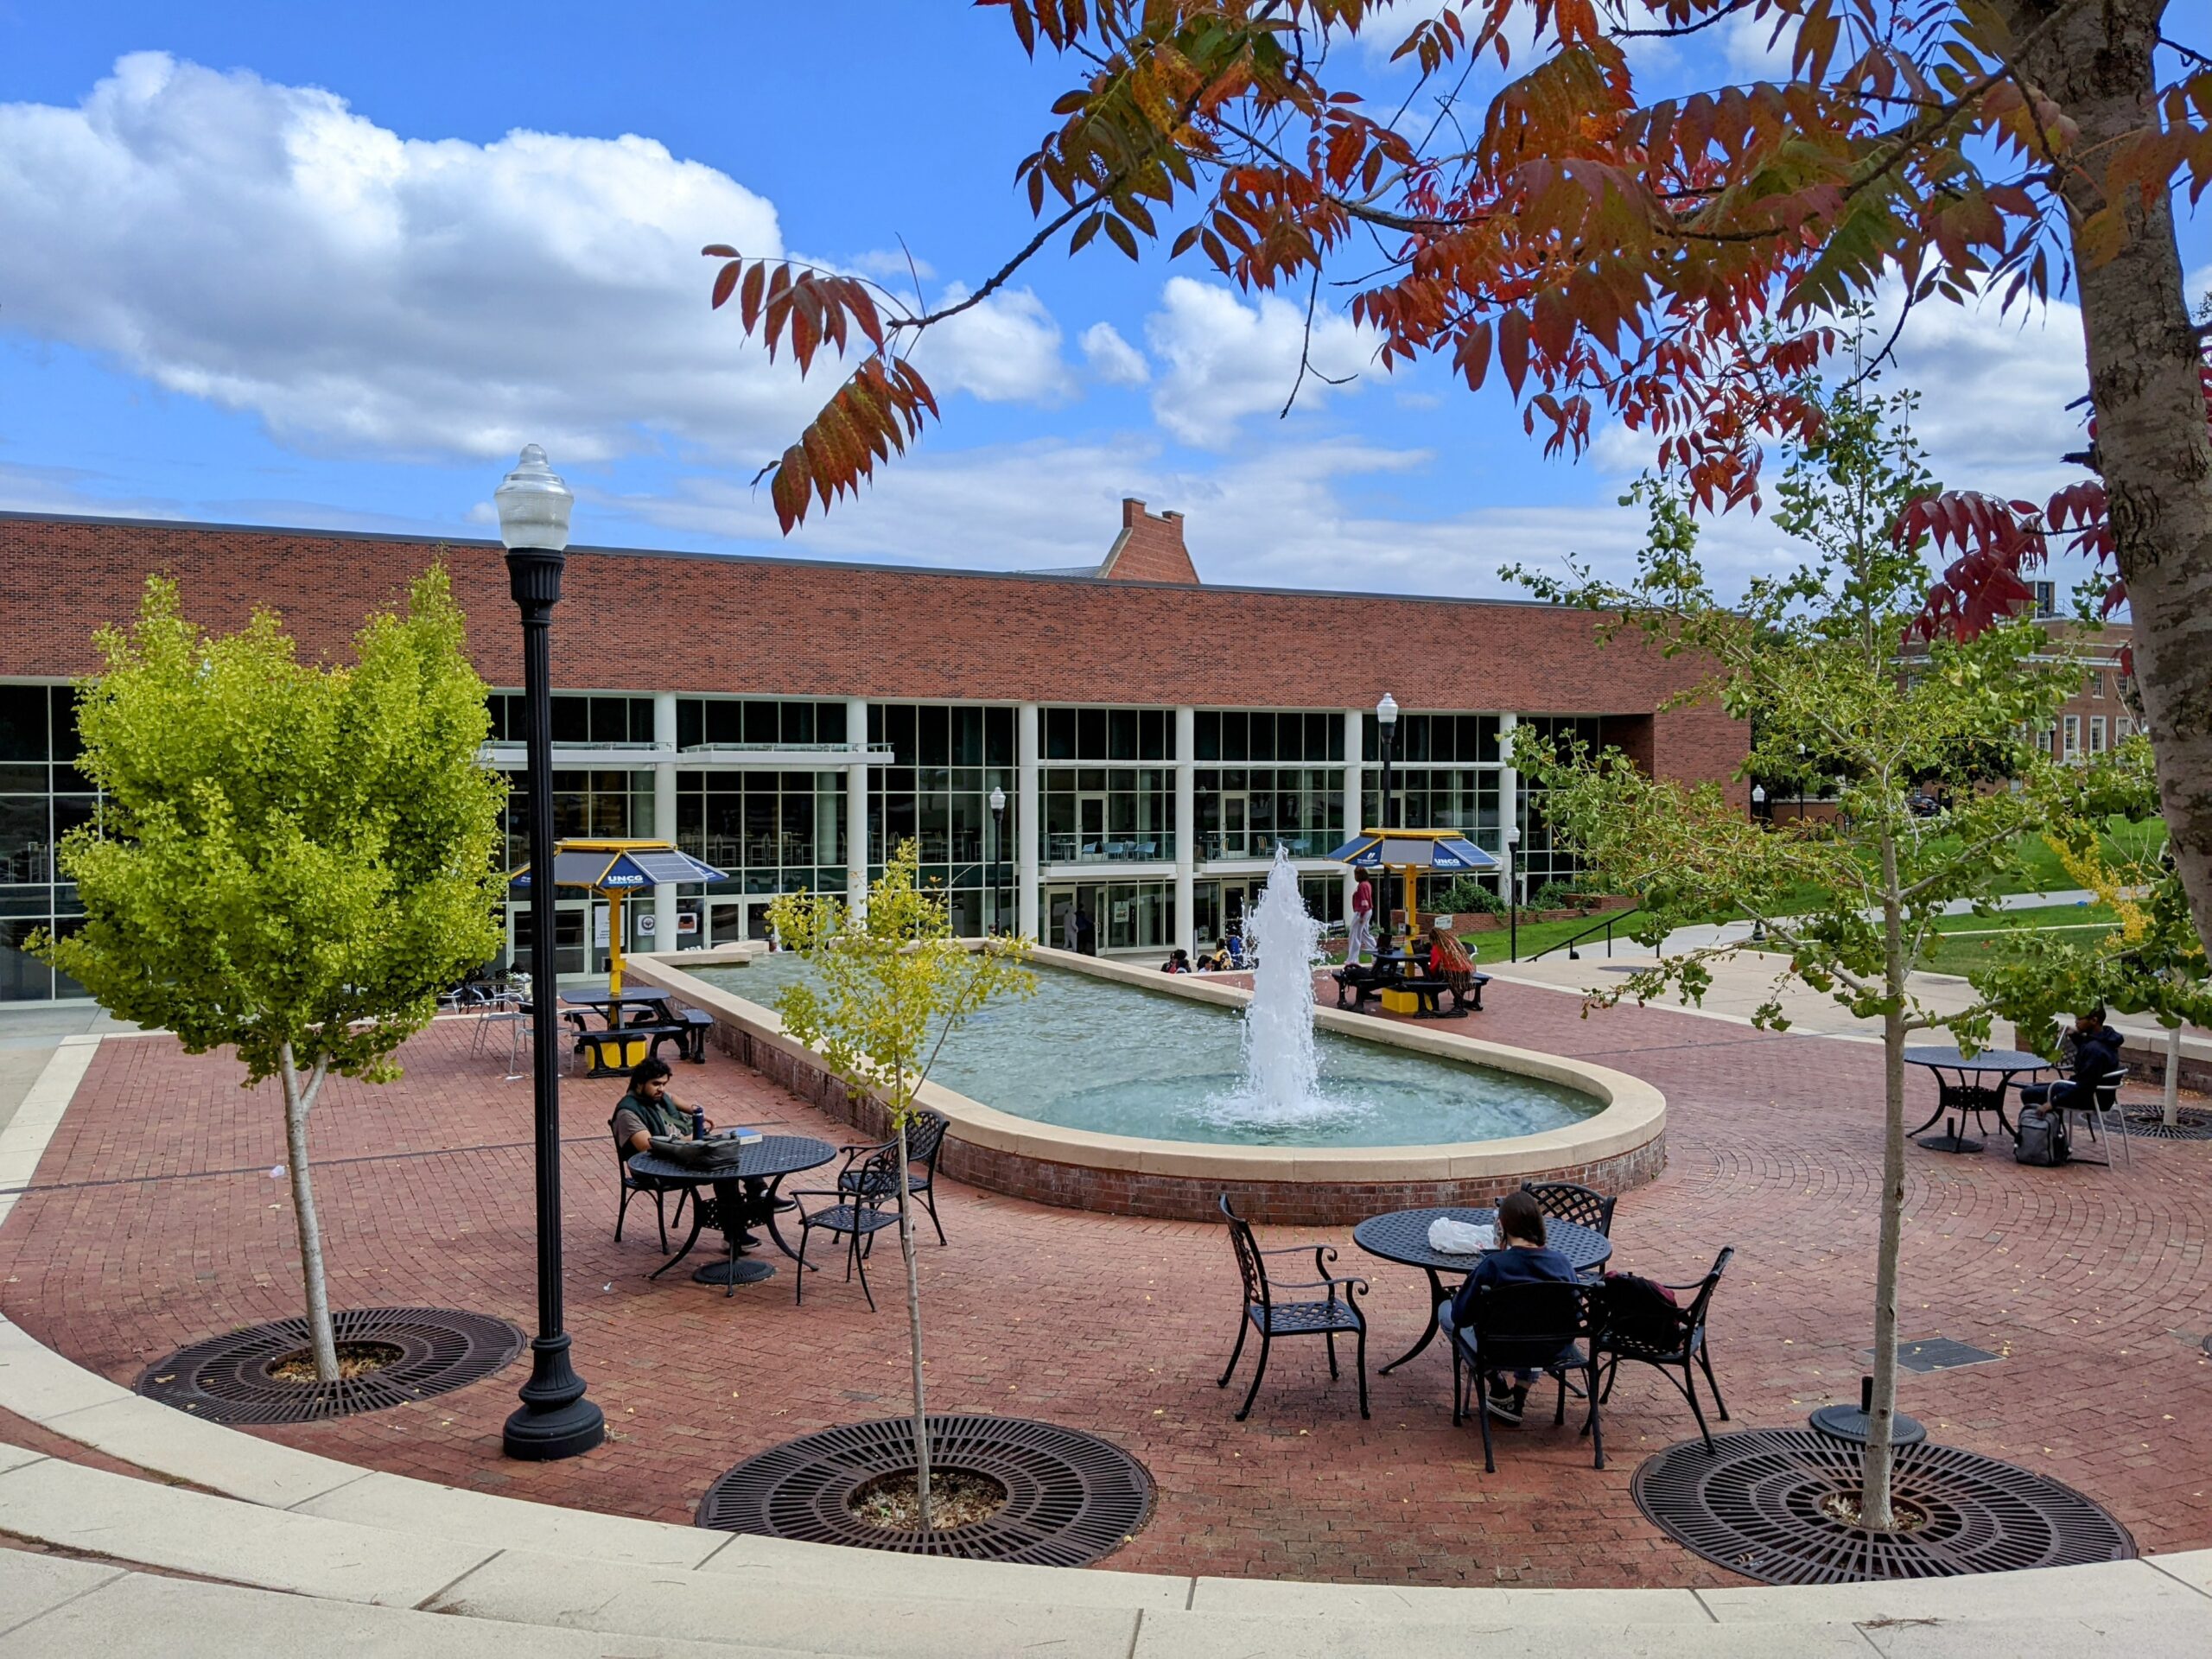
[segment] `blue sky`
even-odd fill
[[[1031,228],[1012,179],[1065,71],[1022,56],[1002,16],[940,0],[594,6],[33,5],[0,3],[0,506],[481,535],[488,493],[520,441],[543,440],[578,493],[578,541],[1017,568],[1078,563],[1104,551],[1124,493],[1184,511],[1203,575],[1221,581],[1459,593],[1496,592],[1498,564],[1582,552],[1614,565],[1635,547],[1641,521],[1612,502],[1645,457],[1627,433],[1607,432],[1580,464],[1544,460],[1500,393],[1469,397],[1429,365],[1382,377],[1347,323],[1323,331],[1320,358],[1360,378],[1276,419],[1295,361],[1295,312],[1236,295],[1191,262],[1129,264],[1102,242],[1073,262],[1051,252],[963,333],[926,342],[919,361],[946,397],[947,423],[867,498],[782,541],[751,478],[826,391],[766,368],[705,305],[709,238],[893,274],[903,236],[931,301],[986,274]],[[1947,479],[2035,494],[2062,479],[2082,378],[2078,323],[2063,307],[2044,324],[1953,313],[1915,317],[1904,372],[1925,391],[1923,431]],[[1716,35],[1650,66],[1659,74],[1750,73],[1762,42]],[[1713,530],[1707,547],[1724,574],[1772,564],[1773,533],[1738,513]],[[2212,238],[2191,223],[2184,257],[2212,265]]]

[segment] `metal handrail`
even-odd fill
[[[1606,913],[1599,921],[1566,939],[1557,942],[1524,960],[1533,962],[1562,948],[1567,950],[1569,960],[1580,960],[1580,953],[1573,947],[1602,930],[1605,938],[1605,955],[1609,958],[1612,956],[1613,931],[1615,924],[1634,914],[1642,907],[1638,905],[1625,910]]]

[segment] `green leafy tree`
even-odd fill
[[[2086,939],[2079,930],[2026,931],[2012,941],[2001,963],[1975,978],[2017,1027],[2022,1042],[2047,1057],[2056,1056],[2063,1016],[2098,1006],[2155,1017],[2169,1033],[2163,1118],[2169,1128],[2178,1122],[2179,1038],[2184,1023],[2212,1024],[2212,988],[2208,987],[2206,955],[2173,861],[2162,846],[2123,843],[2107,827],[2155,820],[2159,804],[2155,765],[2148,740],[2133,735],[2107,753],[2058,775],[2065,805],[2044,836],[2069,874],[2116,914],[2114,927]]]
[[[1897,1337],[1897,1286],[1904,1185],[1904,1047],[1914,1033],[1946,1027],[1966,1046],[1986,1044],[1994,1005],[1985,997],[1953,1014],[1925,1004],[1910,982],[1946,906],[1957,899],[1993,910],[2023,836],[2065,803],[2024,733],[2048,717],[2080,669],[2031,660],[2046,645],[2039,629],[2020,620],[1907,655],[1902,643],[1926,582],[1916,550],[1895,546],[1888,532],[1901,503],[1925,485],[1909,429],[1910,397],[1884,398],[1865,380],[1839,392],[1808,384],[1802,391],[1824,407],[1818,435],[1794,452],[1777,515],[1807,552],[1796,569],[1754,580],[1742,604],[1722,604],[1699,567],[1688,506],[1672,490],[1646,489],[1654,529],[1635,581],[1611,585],[1577,569],[1567,582],[1516,573],[1544,597],[1612,613],[1603,631],[1640,630],[1709,672],[1681,701],[1710,694],[1739,718],[1757,714],[1745,774],[1802,788],[1839,785],[1836,822],[1770,830],[1752,821],[1713,784],[1690,786],[1649,779],[1616,752],[1557,751],[1524,736],[1515,760],[1547,787],[1546,816],[1611,887],[1640,893],[1649,918],[1637,936],[1662,950],[1659,961],[1596,1000],[1703,995],[1715,959],[1746,947],[1726,943],[1667,951],[1671,930],[1720,915],[1753,918],[1788,958],[1755,1022],[1774,1029],[1786,1026],[1778,995],[1793,978],[1881,1026],[1885,1060],[1885,1136],[1875,1314],[1874,1406],[1859,1510],[1865,1526],[1888,1529]],[[1956,783],[1954,810],[1940,825],[1915,817],[1907,800],[1919,782]],[[1995,747],[2025,787],[1975,791],[1962,773]]]
[[[38,947],[118,1016],[175,1032],[189,1053],[235,1046],[251,1087],[275,1077],[283,1090],[289,1168],[316,1375],[325,1382],[339,1376],[308,1152],[308,1119],[331,1074],[383,1083],[400,1075],[394,1051],[435,1015],[437,993],[497,952],[499,887],[493,861],[505,782],[474,761],[487,729],[486,689],[466,657],[464,623],[442,567],[414,582],[404,611],[372,616],[358,636],[352,665],[303,665],[276,614],[261,610],[236,634],[211,636],[185,618],[174,582],[149,578],[136,625],[97,636],[105,668],[77,695],[81,769],[102,791],[101,820],[67,836],[58,860],[86,912],[81,931]]]
[[[869,889],[865,908],[853,908],[835,894],[804,893],[783,895],[770,906],[770,919],[779,942],[806,957],[815,977],[784,988],[775,1002],[789,1034],[822,1052],[835,1073],[855,1092],[873,1096],[884,1108],[898,1145],[902,1172],[918,1096],[949,1034],[990,1001],[1033,994],[1034,976],[1022,965],[1034,947],[1028,938],[990,937],[974,948],[955,937],[945,895],[921,886],[916,843],[901,842]],[[912,1198],[903,1179],[897,1185],[899,1239],[906,1278],[918,1500],[924,1531],[931,1528],[930,1466],[919,1281]]]

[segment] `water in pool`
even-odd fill
[[[1098,980],[1075,972],[1039,968],[1037,995],[984,1009],[949,1039],[931,1077],[973,1100],[1015,1116],[1084,1130],[1165,1140],[1290,1146],[1414,1145],[1503,1138],[1557,1128],[1592,1116],[1600,1103],[1573,1090],[1491,1068],[1448,1063],[1325,1032],[1316,1034],[1317,1087],[1289,1106],[1251,1092],[1242,1058],[1244,1021],[1239,1013]],[[805,965],[798,956],[777,954],[743,966],[698,969],[698,977],[765,1007]]]

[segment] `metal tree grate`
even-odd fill
[[[1132,1456],[1100,1437],[1041,1421],[973,1415],[930,1416],[931,1471],[955,1471],[988,1477],[1006,1488],[1007,1503],[985,1520],[928,1534],[872,1526],[850,1512],[856,1489],[884,1475],[912,1471],[914,1465],[911,1419],[883,1420],[824,1431],[777,1446],[734,1467],[710,1484],[697,1510],[698,1524],[718,1529],[918,1554],[1071,1567],[1090,1564],[1118,1548],[1148,1520],[1154,1492],[1147,1472]]]
[[[2170,1127],[2164,1121],[2163,1107],[2155,1105],[2126,1108],[2123,1114],[2129,1135],[2139,1138],[2170,1141],[2212,1141],[2212,1111],[2194,1108],[2181,1108],[2177,1112],[2177,1123]]]
[[[523,1330],[505,1320],[482,1314],[429,1307],[343,1310],[332,1316],[338,1344],[378,1344],[398,1350],[398,1357],[375,1370],[330,1384],[293,1382],[271,1375],[271,1368],[306,1351],[309,1339],[304,1318],[248,1326],[187,1347],[148,1367],[137,1382],[137,1392],[210,1421],[235,1424],[300,1422],[355,1414],[445,1394],[488,1376],[514,1360],[528,1341]]]
[[[1721,1567],[1770,1585],[1802,1585],[1925,1578],[2131,1559],[2138,1553],[2132,1536],[2113,1516],[2082,1495],[2031,1471],[1961,1450],[1924,1443],[1897,1448],[1893,1466],[1893,1501],[1926,1518],[1914,1531],[1875,1534],[1827,1515],[1824,1501],[1859,1492],[1861,1449],[1808,1429],[1777,1429],[1716,1435],[1713,1455],[1697,1440],[1677,1445],[1646,1460],[1632,1477],[1632,1496],[1644,1516],[1688,1548]]]

